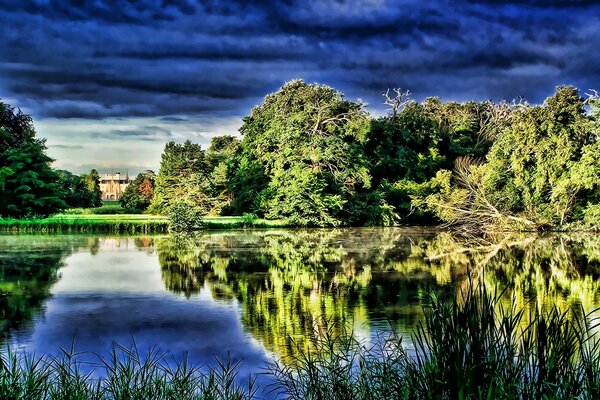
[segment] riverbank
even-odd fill
[[[31,219],[14,219],[8,218],[0,219],[0,232],[17,233],[165,233],[169,231],[169,222],[167,217],[142,214],[60,214],[49,218]],[[202,220],[203,229],[228,229],[251,228],[276,228],[287,227],[282,221],[276,221],[256,218],[234,217],[207,217]]]

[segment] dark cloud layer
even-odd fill
[[[268,93],[294,77],[330,84],[353,98],[361,98],[380,110],[381,94],[389,85],[411,89],[417,98],[435,95],[452,100],[524,97],[533,102],[540,102],[559,84],[575,84],[583,90],[600,86],[600,54],[596,48],[600,32],[600,6],[594,1],[483,1],[423,2],[418,0],[400,1],[290,0],[279,2],[165,0],[161,1],[3,0],[0,5],[0,98],[11,99],[31,111],[36,118],[107,118],[158,117],[165,122],[178,123],[193,115],[243,116]],[[112,131],[102,137],[165,140],[172,134],[148,125],[133,131]]]

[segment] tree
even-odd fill
[[[90,198],[89,207],[98,207],[102,206],[102,196],[99,184],[100,182],[100,177],[96,169],[92,169],[89,174],[85,174],[81,176],[81,179],[84,183],[86,188],[90,194]]]
[[[130,209],[140,210],[144,211],[149,207],[152,201],[154,194],[155,181],[156,177],[153,171],[149,170],[144,173],[140,173],[126,188],[120,199],[120,203],[123,208]]]
[[[194,202],[193,194],[189,192],[190,187],[198,183],[197,175],[205,175],[208,171],[208,167],[205,154],[200,145],[188,140],[182,144],[178,144],[172,141],[166,144],[161,157],[161,161],[159,173],[156,178],[154,194],[151,204],[149,208],[149,212],[159,214],[166,214],[170,205],[174,204],[177,201],[187,201]]]
[[[213,198],[217,199],[211,213],[219,214],[225,211],[228,212],[232,211],[232,206],[234,195],[230,183],[231,172],[234,167],[235,157],[241,142],[235,137],[227,135],[212,137],[211,144],[206,153],[208,162],[211,170],[209,190]]]
[[[451,169],[455,160],[462,156],[483,157],[505,122],[511,110],[510,105],[506,103],[480,102],[443,102],[436,98],[428,98],[422,104],[409,99],[409,92],[395,89],[392,97],[389,90],[384,94],[385,102],[390,108],[390,113],[386,116],[373,120],[365,150],[370,162],[374,191],[382,197],[384,202],[403,218],[418,217],[420,221],[427,220],[422,209],[415,213],[410,197],[428,191],[427,181],[433,178],[440,169]]]
[[[66,204],[63,199],[65,194],[58,182],[59,176],[50,166],[52,159],[45,154],[46,149],[44,140],[36,138],[32,118],[4,103],[0,102],[0,186],[2,190],[0,194],[0,215],[16,217],[39,216],[49,215],[65,208]]]
[[[92,191],[90,191],[86,181],[86,176],[84,175],[80,177],[66,170],[55,170],[59,176],[59,185],[64,190],[65,194],[64,200],[68,207],[73,208],[83,208],[96,207],[98,203],[98,199],[100,195],[98,191],[97,195]]]
[[[341,93],[325,85],[308,84],[299,79],[285,84],[280,90],[266,97],[264,103],[254,108],[249,116],[245,118],[240,131],[244,136],[238,156],[240,168],[232,179],[234,186],[238,188],[244,183],[254,184],[254,188],[246,189],[246,196],[250,195],[254,198],[242,200],[249,208],[242,211],[263,214],[269,218],[284,219],[296,225],[336,225],[356,223],[360,218],[360,212],[351,204],[370,187],[370,177],[362,146],[366,138],[369,126],[368,118],[361,104],[345,100]]]
[[[496,226],[505,224],[514,227],[515,222],[519,227],[530,229],[563,226],[582,213],[589,203],[598,203],[598,184],[600,180],[600,144],[598,140],[598,130],[594,126],[594,117],[586,114],[583,101],[577,89],[567,86],[562,86],[540,106],[521,105],[515,109],[506,128],[501,131],[486,157],[486,163],[463,160],[462,165],[457,165],[453,182],[446,180],[445,190],[429,196],[421,203],[433,210],[444,220],[453,224],[467,223],[472,226]]]

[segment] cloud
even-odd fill
[[[173,133],[169,130],[158,126],[147,126],[136,129],[115,129],[105,132],[92,132],[91,137],[94,139],[104,139],[108,140],[121,139],[126,139],[148,141],[155,141],[166,142],[174,137]]]
[[[59,144],[55,144],[53,145],[48,146],[50,147],[59,149],[74,150],[78,150],[83,149],[86,147],[79,145],[69,145]]]
[[[193,137],[194,131],[207,139],[226,130],[207,121],[225,118],[238,121],[227,125],[227,134],[258,103],[288,80],[296,78],[328,84],[344,92],[351,99],[362,98],[373,112],[382,112],[381,94],[389,85],[410,89],[417,100],[432,96],[455,100],[525,97],[530,102],[541,102],[560,84],[575,84],[583,90],[598,88],[600,55],[596,48],[600,30],[600,5],[592,1],[530,1],[468,0],[423,2],[419,0],[392,1],[376,0],[288,0],[284,2],[167,0],[161,1],[98,0],[91,2],[80,0],[5,0],[0,5],[0,98],[11,99],[39,121],[50,121],[55,125],[74,120],[91,124],[108,120],[155,119],[150,124],[91,130],[82,125],[78,130],[80,136],[95,132],[98,140],[134,140],[151,143],[183,137]]]
[[[326,83],[343,90],[351,98],[360,97],[379,108],[380,92],[390,85],[402,84],[421,96],[495,98],[522,94],[535,102],[550,94],[553,87],[566,82],[577,82],[589,87],[600,80],[600,72],[589,67],[598,63],[593,41],[598,33],[600,7],[589,1],[518,2],[480,1],[435,2],[407,1],[348,1],[229,2],[155,1],[94,1],[61,0],[24,2],[13,0],[0,4],[0,91],[1,96],[15,98],[38,118],[84,118],[93,119],[221,114],[243,116],[269,92],[275,90],[288,79],[299,78]]]

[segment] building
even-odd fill
[[[109,201],[115,201],[119,199],[124,192],[127,187],[131,182],[127,173],[124,177],[118,172],[112,175],[106,174],[100,176],[100,188],[102,195],[102,200]]]

